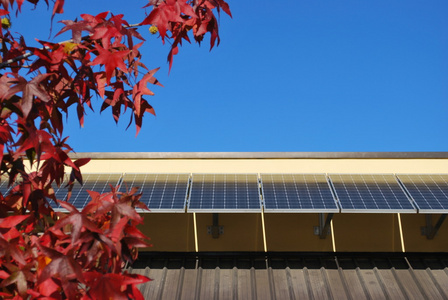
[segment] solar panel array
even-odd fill
[[[335,189],[335,193],[341,207],[341,212],[416,212],[416,211],[409,198],[399,184],[394,175],[388,174],[330,174],[329,176]]]
[[[332,193],[325,174],[261,174],[262,190],[265,212],[338,212],[339,210]]]
[[[261,205],[258,178],[258,174],[193,174],[192,179],[189,202],[188,210],[192,212],[217,212],[221,211],[238,212],[261,212]]]
[[[396,175],[403,184],[418,207],[420,212],[439,213],[448,213],[448,174],[400,174]]]
[[[133,187],[139,187],[139,192],[143,193],[141,200],[152,211],[165,212],[184,212],[185,210],[189,179],[189,174],[125,174],[123,178],[123,182],[119,190],[123,192]]]
[[[139,187],[143,195],[141,199],[153,212],[185,212],[186,207],[188,212],[261,212],[263,206],[265,212],[308,212],[323,213],[340,212],[411,213],[419,211],[425,213],[448,213],[448,174],[400,174],[396,176],[391,174],[262,174],[180,174],[83,174],[84,185],[75,182],[69,202],[81,210],[90,200],[88,190],[104,193],[110,191],[109,185],[115,186],[120,185],[119,190],[123,192],[133,187]],[[59,188],[55,188],[56,197],[61,200],[66,200],[67,194],[66,179]],[[7,193],[9,189],[5,177],[0,182],[0,192]],[[54,203],[49,203],[55,208],[62,208]]]

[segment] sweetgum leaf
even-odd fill
[[[66,25],[55,35],[55,37],[69,30],[73,31],[72,32],[72,38],[74,43],[79,44],[81,41],[82,36],[82,32],[85,31],[92,33],[94,31],[90,23],[84,20],[78,21],[64,20],[59,22],[62,23]]]
[[[117,51],[105,49],[98,44],[94,47],[98,51],[98,55],[91,63],[90,61],[89,65],[98,65],[100,64],[105,66],[106,74],[106,80],[109,85],[110,81],[115,68],[118,68],[127,73],[127,67],[123,59],[126,56],[130,53],[130,50]]]
[[[71,234],[72,238],[73,245],[79,238],[81,234],[81,230],[84,228],[89,230],[93,232],[102,233],[102,231],[98,228],[96,224],[91,221],[86,215],[78,211],[74,206],[67,202],[63,201],[58,201],[60,205],[71,213],[66,217],[57,221],[56,224],[49,230],[55,231],[64,227],[68,225],[72,225],[72,230]]]

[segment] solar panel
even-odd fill
[[[9,180],[9,176],[5,175],[3,175],[1,176],[0,187],[0,191],[3,196],[6,196],[10,190],[11,190],[12,186],[10,187],[8,186]]]
[[[143,193],[140,200],[147,205],[150,210],[154,212],[185,212],[186,201],[189,179],[189,174],[125,174],[123,180],[120,191],[124,192],[125,190],[135,186],[140,188],[139,191]]]
[[[81,210],[90,202],[91,198],[87,191],[88,190],[97,192],[102,193],[110,192],[111,190],[109,185],[117,186],[122,175],[120,174],[87,174],[83,173],[83,183],[82,187],[78,182],[75,182],[69,202],[70,204],[74,205],[77,209]],[[59,199],[66,200],[67,196],[67,188],[64,188],[56,193],[56,197],[58,197],[58,193],[62,193]]]
[[[364,212],[393,213],[416,212],[416,211],[410,200],[393,175],[389,174],[330,174],[329,177],[334,187],[335,193],[341,207],[341,212]]]
[[[188,211],[193,212],[261,212],[261,205],[258,180],[257,174],[193,174],[189,198]]]
[[[265,212],[340,212],[336,203],[327,180],[325,174],[261,174],[263,202]]]
[[[417,205],[420,212],[431,213],[448,213],[448,174],[399,174],[397,176]]]
[[[63,181],[60,185],[59,187],[55,184],[57,183],[53,183],[53,189],[57,200],[65,200],[66,197],[68,192],[68,187],[66,187],[67,184],[69,179],[69,175],[65,173]],[[54,200],[49,199],[50,206],[54,209],[61,209],[61,206],[53,201]]]

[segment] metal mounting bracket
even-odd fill
[[[319,236],[320,239],[325,239],[328,234],[329,236],[330,232],[330,227],[331,221],[334,215],[334,213],[328,213],[326,219],[324,213],[319,213],[319,226],[315,226],[314,229],[314,234]]]
[[[426,216],[426,226],[422,227],[421,228],[422,235],[426,235],[427,239],[434,239],[435,236],[439,230],[445,219],[447,215],[448,214],[442,214],[439,218],[434,227],[432,224],[432,215],[428,214]]]
[[[220,234],[221,236],[224,232],[224,226],[220,226],[219,223],[219,214],[217,213],[213,213],[213,225],[209,226],[207,226],[207,234],[211,234],[214,239],[220,238],[219,237]]]

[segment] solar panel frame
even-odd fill
[[[264,212],[269,213],[336,213],[340,212],[340,208],[338,204],[330,183],[325,173],[261,173],[260,178],[263,201]],[[282,180],[275,181],[274,176],[277,177],[281,176]],[[267,180],[270,175],[271,180]],[[288,206],[287,208],[281,206]]]
[[[193,173],[191,177],[190,188],[188,199],[187,212],[208,213],[251,213],[249,212],[260,213],[262,210],[262,206],[260,192],[259,178],[257,173],[233,173],[229,174],[219,173]],[[230,181],[225,180],[223,184],[219,182],[217,187],[216,178],[232,177],[236,178],[245,176],[245,182],[236,180]],[[235,198],[226,197],[228,191],[233,192]],[[212,205],[203,205],[204,203],[209,204],[210,200],[204,197],[211,197]],[[205,181],[205,177],[213,178],[213,185],[211,181]],[[236,185],[234,189],[232,186],[227,187],[227,182]],[[237,198],[245,198],[245,205]],[[224,202],[215,205],[215,200]],[[247,180],[252,177],[251,181]]]
[[[409,173],[403,173],[401,174],[396,174],[397,178],[409,195],[420,213],[433,214],[448,214],[448,174],[444,173],[413,174]],[[439,176],[440,182],[436,181],[434,177]],[[430,180],[424,181],[422,177],[425,177]],[[416,185],[419,180],[420,185]],[[415,177],[419,177],[418,181]],[[429,185],[433,185],[432,189]]]
[[[191,174],[189,173],[125,173],[122,179],[122,183],[120,187],[120,191],[124,191],[124,187],[131,188],[135,186],[140,186],[139,193],[142,192],[142,197],[140,201],[146,204],[150,210],[150,212],[165,213],[181,213],[185,212]],[[174,192],[175,196],[177,197],[182,195],[183,199],[181,203],[176,201],[179,198],[173,198],[171,208],[162,207],[162,205],[165,201],[164,197],[167,196],[169,197],[169,193],[165,193],[167,187],[167,181],[173,176],[177,176]],[[160,194],[160,187],[158,184],[158,180],[159,176],[163,181],[163,177],[166,177],[162,192]],[[157,200],[151,201],[155,195],[155,193],[161,196],[158,207],[151,205],[156,203]],[[180,180],[184,180],[184,190],[178,192],[178,183]],[[156,180],[152,184],[152,188],[146,185],[151,176],[155,176]],[[126,176],[133,176],[133,183],[129,185],[126,181]],[[148,211],[137,208],[137,211],[143,213],[148,213]],[[138,176],[140,177],[144,176],[144,180],[142,181],[135,177]],[[144,185],[134,184],[136,180]],[[179,203],[179,205],[174,206]]]
[[[417,213],[417,209],[413,202],[397,179],[394,174],[387,174],[383,173],[377,174],[338,174],[335,173],[327,175],[332,186],[342,213]],[[341,183],[335,180],[339,175],[340,178],[347,177],[351,177],[352,183],[345,182]],[[353,176],[363,178],[363,182],[357,184],[361,186],[357,186]],[[367,185],[366,177],[371,177],[372,182],[376,187]],[[383,182],[376,180],[375,177],[383,177]],[[381,187],[378,183],[385,184],[388,188]]]

